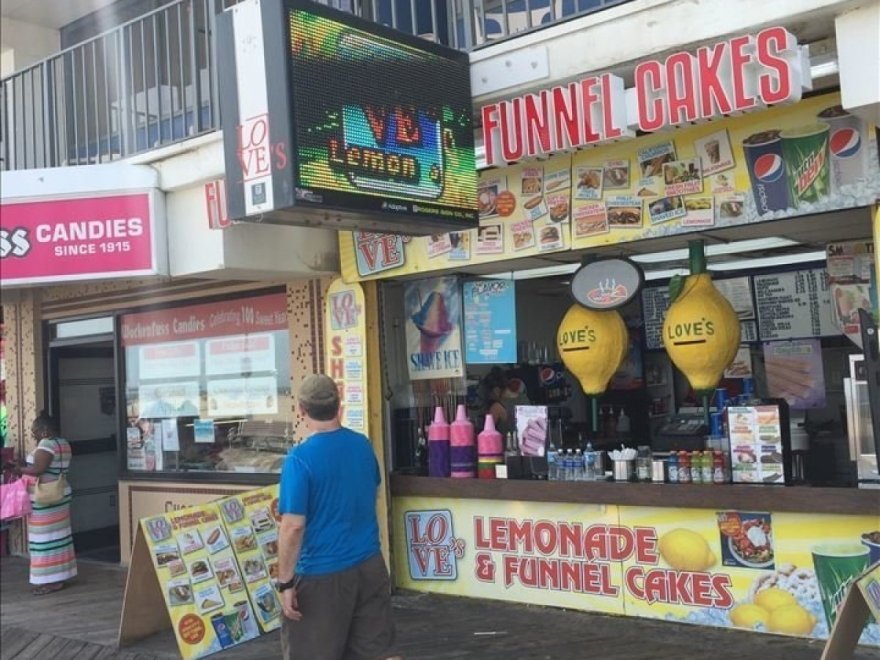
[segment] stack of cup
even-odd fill
[[[484,428],[477,437],[478,459],[478,478],[492,479],[496,478],[495,466],[504,463],[502,434],[495,429],[494,419],[491,414],[486,414]]]
[[[449,477],[451,472],[450,459],[450,426],[446,421],[442,406],[436,406],[434,420],[428,429],[428,461],[429,477]]]
[[[473,423],[467,418],[464,404],[459,404],[457,410],[456,418],[451,425],[450,434],[450,446],[451,478],[472,478],[476,476],[475,438]]]

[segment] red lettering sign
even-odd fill
[[[481,109],[483,141],[487,166],[564,151],[611,140],[633,137],[635,128],[645,132],[654,132],[668,126],[694,122],[732,113],[753,110],[764,106],[799,101],[803,87],[809,82],[809,71],[805,69],[795,37],[783,27],[770,27],[755,36],[747,35],[697,49],[696,54],[683,51],[672,54],[663,61],[651,60],[638,64],[634,71],[634,104],[628,113],[623,79],[608,73],[586,77],[580,81],[486,105]]]

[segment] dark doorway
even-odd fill
[[[58,419],[60,434],[71,443],[72,457],[68,478],[73,492],[71,512],[75,550],[79,558],[119,563],[120,557],[118,492],[119,472],[116,361],[112,337],[95,337],[51,343],[49,350],[49,373],[51,409]]]

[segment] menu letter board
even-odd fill
[[[484,364],[515,363],[517,358],[516,310],[515,297],[515,283],[509,280],[477,280],[463,284],[464,302],[466,360],[467,364]]]
[[[833,321],[831,299],[825,269],[816,269],[755,276],[754,281],[760,338],[765,341],[811,337],[832,336],[841,334]]]

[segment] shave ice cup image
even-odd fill
[[[418,312],[410,317],[420,333],[420,353],[427,354],[436,352],[448,334],[454,329],[450,321],[444,297],[441,293],[435,291],[431,293],[421,306]]]
[[[869,565],[869,548],[856,541],[849,543],[826,543],[817,545],[812,548],[813,562],[824,612],[829,630],[831,630],[851,584]]]

